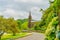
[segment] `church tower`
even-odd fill
[[[31,28],[32,24],[31,26],[32,17],[31,14],[31,10],[29,13],[28,20],[28,28]]]

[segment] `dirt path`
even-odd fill
[[[44,40],[44,36],[45,38],[44,34],[40,34],[40,33],[33,32],[32,35],[25,37],[17,39],[15,40]]]

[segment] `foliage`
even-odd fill
[[[28,30],[28,22],[24,22],[21,26],[21,29],[24,30]]]
[[[57,17],[54,17],[50,23],[48,25],[47,29],[45,33],[47,37],[48,40],[50,40],[48,39],[52,40],[56,37],[56,33],[55,33],[57,29],[57,27],[56,27],[58,23],[57,21]],[[56,23],[55,24],[55,22],[56,22]],[[54,37],[54,38],[53,39],[53,37]]]
[[[39,24],[40,28],[43,28],[43,29],[45,28],[45,30],[42,31],[45,31],[46,39],[45,40],[54,40],[54,39],[56,40],[57,39],[58,40],[58,38],[56,38],[56,33],[59,30],[59,27],[57,27],[59,22],[58,20],[58,16],[59,15],[58,12],[60,12],[59,10],[60,10],[59,8],[60,8],[59,6],[60,4],[59,3],[60,3],[60,0],[54,0],[54,2],[52,4],[50,4],[49,8],[46,9],[45,11],[43,12],[43,15],[40,22],[40,24]],[[43,28],[43,27],[45,27]],[[59,16],[60,17],[60,16]],[[42,30],[42,29],[41,29]],[[46,30],[46,31],[45,30]]]
[[[16,35],[14,34],[19,32],[18,26],[17,28],[18,25],[16,21],[15,22],[14,18],[8,18],[6,24],[7,22],[7,26],[10,28],[6,28],[12,31],[13,35]],[[13,28],[14,28],[14,29],[13,30]]]
[[[13,19],[15,18],[9,18],[7,19],[2,16],[0,16],[0,40],[1,40],[1,36],[5,33],[13,33],[13,35],[14,35],[19,32],[19,30],[17,26],[18,26],[17,22]]]
[[[28,19],[19,19],[15,20],[17,21],[19,29],[21,29],[21,26],[23,23],[28,21]]]
[[[5,34],[2,36],[2,40],[9,40],[7,39],[15,40],[16,38],[20,38],[25,36],[29,34],[27,33],[17,33],[16,36],[12,36],[12,34]]]

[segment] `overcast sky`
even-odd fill
[[[42,8],[45,9],[49,7],[49,3],[48,0],[0,0],[0,15],[2,15],[7,18],[10,17],[14,17],[16,19],[21,19],[28,18],[29,12],[30,10],[32,14],[32,18],[35,20],[40,20],[40,19],[42,15],[43,14],[39,11],[41,7]]]

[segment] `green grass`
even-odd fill
[[[14,39],[26,36],[28,33],[20,33],[16,34],[16,36],[12,36],[12,34],[6,34],[2,36],[2,40],[13,39]]]

